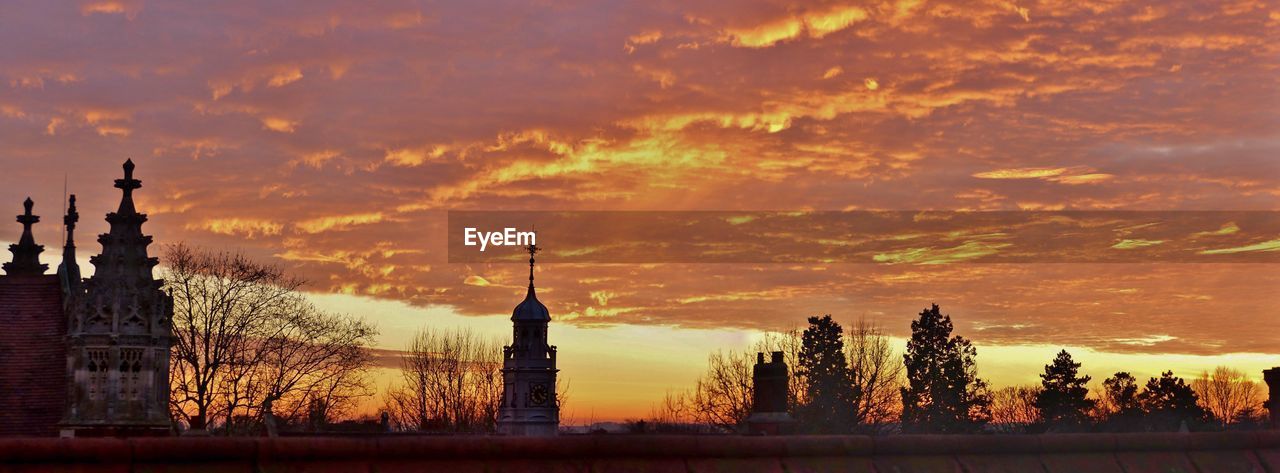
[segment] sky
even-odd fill
[[[115,207],[120,163],[132,157],[143,185],[136,198],[158,245],[183,241],[211,249],[236,249],[305,277],[318,304],[377,323],[381,348],[398,349],[421,327],[466,327],[503,337],[510,310],[523,298],[527,265],[499,262],[450,262],[448,211],[923,211],[1278,211],[1280,200],[1280,7],[1266,2],[940,1],[362,2],[18,1],[0,3],[0,197],[17,215],[26,196],[35,199],[37,241],[55,250],[64,187],[79,197],[81,236],[107,231],[99,216]],[[1280,364],[1280,269],[1274,263],[1280,240],[1272,214],[1260,225],[1231,220],[1185,230],[1205,247],[1270,261],[1196,263],[1131,257],[1123,263],[957,261],[951,257],[975,247],[1001,252],[979,233],[927,238],[899,257],[873,263],[743,262],[556,263],[554,240],[538,270],[539,297],[550,309],[573,418],[605,420],[642,416],[669,390],[688,388],[715,349],[744,349],[765,331],[798,327],[808,316],[829,313],[841,321],[870,320],[901,342],[916,314],[935,302],[978,347],[980,371],[997,385],[1032,382],[1057,349],[1069,347],[1097,381],[1122,368],[1147,377],[1169,368],[1187,376],[1223,363],[1252,373]],[[1145,226],[1090,233],[1085,242],[1116,252],[1172,244]],[[91,237],[80,237],[81,257],[97,251]],[[20,228],[14,223],[0,239],[16,240]]]

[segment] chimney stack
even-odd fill
[[[747,421],[747,433],[758,435],[777,435],[790,433],[795,421],[788,413],[789,372],[781,351],[776,351],[771,354],[771,362],[765,363],[764,352],[757,352],[757,362],[753,368],[753,399],[752,412]]]

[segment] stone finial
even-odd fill
[[[43,246],[35,244],[31,226],[39,221],[39,216],[32,214],[34,202],[28,197],[24,202],[24,214],[17,216],[17,222],[23,224],[23,232],[18,243],[10,245],[9,250],[13,255],[12,261],[2,266],[6,273],[10,275],[42,275],[49,265],[39,263],[39,255],[43,250]]]
[[[114,187],[121,189],[123,192],[121,203],[117,213],[124,215],[137,213],[136,212],[132,198],[132,191],[141,187],[141,181],[133,177],[133,173],[135,166],[130,158],[123,164],[124,176],[122,179],[116,179]]]
[[[69,294],[79,288],[81,275],[76,258],[74,238],[74,231],[79,217],[76,207],[76,196],[72,193],[69,197],[67,212],[63,219],[65,230],[65,241],[63,249],[62,260],[58,268],[58,273],[61,279],[65,294]]]
[[[69,197],[69,202],[66,215],[64,217],[64,226],[67,232],[66,245],[73,247],[73,233],[79,217],[76,207],[76,196],[72,193]]]

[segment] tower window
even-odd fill
[[[105,349],[94,349],[87,351],[87,359],[86,368],[88,375],[86,389],[89,400],[100,400],[104,397],[107,381],[107,354]]]
[[[141,399],[141,387],[142,349],[138,348],[127,348],[121,350],[120,381],[120,387],[119,398],[123,400],[137,400]]]

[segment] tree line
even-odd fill
[[[883,331],[861,319],[846,331],[829,315],[808,318],[808,328],[770,334],[744,352],[720,351],[710,355],[706,371],[690,390],[670,393],[653,409],[649,418],[632,424],[636,430],[667,432],[678,431],[740,431],[751,412],[753,352],[783,351],[790,375],[788,394],[791,413],[801,433],[966,433],[989,432],[1024,433],[1049,432],[1211,430],[1259,428],[1264,424],[1261,388],[1240,371],[1225,366],[1204,373],[1189,383],[1167,370],[1140,387],[1137,377],[1121,371],[1102,381],[1100,389],[1090,390],[1091,377],[1080,373],[1081,365],[1064,349],[1045,366],[1039,385],[1012,386],[994,390],[977,373],[977,350],[969,339],[954,334],[952,320],[935,304],[919,313],[911,325],[911,334],[901,358],[895,357],[890,340]]]
[[[955,334],[951,319],[936,304],[918,313],[902,356],[897,356],[892,339],[879,327],[860,319],[845,329],[829,315],[809,317],[806,329],[771,333],[744,352],[718,351],[709,355],[707,369],[690,390],[668,393],[639,430],[699,432],[739,432],[752,409],[754,352],[781,351],[789,370],[788,396],[790,411],[802,433],[926,433],[1195,430],[1245,428],[1263,424],[1262,389],[1240,371],[1221,366],[1188,382],[1168,370],[1142,384],[1129,372],[1118,372],[1102,381],[1100,389],[1091,389],[1079,363],[1065,349],[1045,366],[1039,385],[1012,386],[994,390],[977,373],[977,351],[970,340]],[[358,400],[373,396],[371,347],[377,332],[366,320],[319,310],[300,292],[304,281],[287,275],[280,266],[258,263],[239,253],[207,251],[180,244],[165,248],[163,278],[174,303],[170,377],[172,417],[184,428],[228,434],[276,434],[279,430],[313,428],[356,414]],[[482,337],[466,329],[419,331],[400,356],[400,379],[383,390],[380,409],[386,416],[384,429],[479,434],[494,431],[502,390],[502,339]],[[563,413],[568,386],[557,385],[556,391]]]

